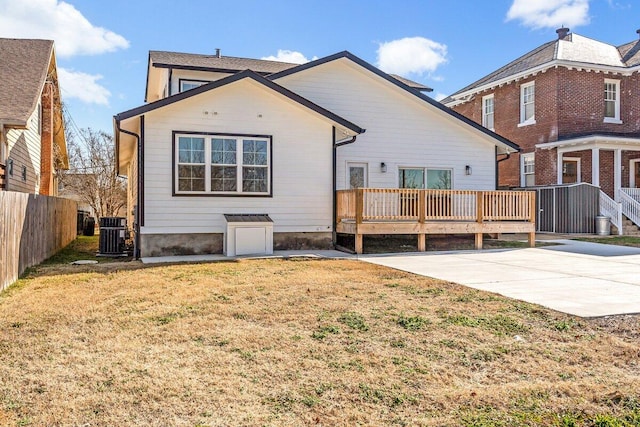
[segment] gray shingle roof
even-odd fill
[[[640,41],[635,41],[618,47],[572,33],[560,40],[556,39],[540,46],[456,92],[441,101],[446,105],[454,100],[455,95],[469,91],[533,69],[555,60],[600,66],[629,68],[640,64]]]
[[[265,75],[276,73],[298,66],[300,64],[289,63],[269,60],[245,58],[226,56],[209,55],[185,53],[162,51],[150,51],[149,53],[151,62],[158,67],[168,67],[192,69],[218,71],[237,72],[249,69],[257,73]],[[426,86],[411,80],[392,74],[391,76],[405,84],[413,88],[423,91],[432,91],[432,88]]]
[[[18,123],[25,123],[36,108],[48,71],[53,48],[53,41],[47,40],[21,39],[0,39],[0,120]]]
[[[150,51],[149,53],[151,62],[156,66],[164,66],[168,67],[219,70],[223,70],[233,72],[237,72],[249,69],[260,74],[269,74],[282,71],[298,65],[292,63],[225,56],[208,55],[184,53],[160,51]]]
[[[619,46],[618,49],[622,58],[622,60],[628,67],[632,67],[640,65],[640,40],[635,40],[635,41]]]

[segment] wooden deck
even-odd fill
[[[418,251],[426,251],[426,234],[475,234],[475,248],[482,249],[482,234],[511,233],[527,233],[530,246],[535,245],[535,192],[525,191],[486,191],[452,190],[383,189],[363,188],[365,189],[342,190],[337,191],[337,233],[354,234],[356,253],[363,253],[363,234],[416,234],[418,238]]]

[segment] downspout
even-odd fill
[[[509,151],[504,155],[507,156],[501,159],[497,159],[498,155],[497,152],[498,148],[496,145],[495,150],[496,161],[495,166],[495,185],[496,191],[499,187],[499,163],[501,162],[509,159],[511,155],[511,151],[510,153]]]
[[[337,242],[337,214],[336,210],[337,206],[337,148],[346,145],[356,142],[357,135],[342,141],[336,141],[336,129],[334,125],[333,130],[333,135],[332,139],[333,145],[333,157],[332,161],[333,167],[333,210],[332,208],[333,216],[332,244],[335,249]]]
[[[134,257],[136,260],[140,258],[140,219],[140,208],[141,184],[140,174],[141,176],[141,139],[139,135],[133,132],[120,128],[120,121],[116,116],[116,127],[117,131],[127,134],[136,138],[137,144],[138,177],[137,182],[137,198],[135,219],[134,228]],[[117,167],[119,168],[119,159],[116,159],[117,163]]]

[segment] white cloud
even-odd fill
[[[514,0],[507,14],[506,21],[517,20],[525,26],[535,29],[546,28],[558,28],[562,26],[566,26],[571,28],[582,25],[586,25],[590,22],[589,9],[589,0]]]
[[[433,95],[431,95],[433,99],[437,100],[435,101],[440,101],[449,96],[443,93],[438,92]]]
[[[273,55],[260,58],[263,60],[267,60],[285,62],[297,64],[303,64],[311,61],[305,57],[302,53],[295,51],[285,50],[279,49],[276,56]],[[311,60],[315,60],[318,59],[315,55]]]
[[[409,37],[379,44],[377,65],[381,69],[386,72],[400,75],[405,77],[412,74],[420,75],[432,73],[442,64],[447,62],[447,46],[423,37]]]
[[[41,38],[54,40],[56,47],[56,53],[61,57],[68,57],[85,54],[92,55],[128,48],[129,43],[124,37],[104,28],[95,26],[91,23],[72,5],[63,1],[55,0],[0,0],[0,36],[14,38]]]
[[[58,73],[62,94],[62,99],[76,98],[86,103],[108,106],[111,93],[104,87],[97,83],[98,80],[102,79],[102,75],[94,75],[65,69],[58,66]]]

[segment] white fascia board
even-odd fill
[[[580,151],[589,148],[624,149],[628,150],[634,148],[640,151],[640,138],[628,138],[612,136],[594,135],[585,137],[547,143],[536,144],[536,149],[547,150],[556,148],[564,152],[574,150],[576,146],[581,146]]]
[[[554,60],[516,74],[511,75],[499,80],[494,81],[458,94],[453,96],[454,101],[447,104],[448,106],[457,105],[466,101],[466,98],[478,93],[511,83],[511,82],[524,79],[536,74],[546,71],[551,68],[564,67],[570,69],[584,70],[598,73],[601,72],[607,74],[619,74],[628,76],[640,70],[640,65],[632,67],[623,67],[594,64],[563,60]]]

